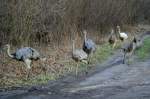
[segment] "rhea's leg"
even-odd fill
[[[88,59],[87,63],[89,64],[93,61],[91,60],[92,58],[92,57],[94,54],[92,51],[90,55],[88,55]]]
[[[114,49],[116,44],[114,43],[112,47],[112,49]]]
[[[90,63],[90,57],[92,56],[88,55],[87,62]],[[84,62],[83,59],[82,62]]]
[[[130,55],[132,54],[128,53],[127,57],[128,55],[127,59],[127,63],[129,66],[130,62]]]
[[[76,77],[78,74],[78,64],[77,62],[76,73]]]
[[[24,61],[28,69],[31,69],[31,65],[30,67],[31,63],[31,60],[29,59],[25,59]]]
[[[124,53],[123,58],[123,64],[125,64],[126,58],[126,53]]]
[[[86,64],[85,70],[86,68],[85,72],[87,75],[88,71],[87,73],[88,69],[88,66],[87,65],[89,64],[87,60],[82,60],[82,62]]]
[[[128,58],[128,64],[130,64],[132,58],[133,50],[129,53]]]
[[[134,50],[132,50],[130,54],[130,58],[134,52]]]
[[[27,71],[26,80],[28,80],[30,76],[30,71],[32,70],[27,68]]]
[[[25,59],[25,61],[24,61],[27,67],[27,75],[26,79],[28,79],[30,74],[31,64],[31,60],[29,59]]]
[[[46,75],[47,75],[48,67],[46,64],[46,60],[42,60],[40,63],[41,66],[45,74]],[[43,58],[42,57],[42,59],[43,59]]]

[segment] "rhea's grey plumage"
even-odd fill
[[[40,58],[40,56],[39,52],[38,52],[34,49],[29,47],[26,47],[22,48],[18,50],[14,53],[11,55],[15,55],[13,57],[18,60],[22,60],[22,61],[26,59],[36,60]]]
[[[31,69],[31,62],[34,60],[38,60],[39,59],[43,61],[47,60],[45,59],[47,58],[42,58],[38,51],[30,47],[27,47],[21,48],[15,51],[17,52],[13,53],[10,53],[10,45],[8,44],[6,45],[7,49],[7,52],[8,56],[19,61],[21,61],[25,62],[25,63],[27,67],[27,69]]]
[[[82,49],[75,49],[75,47],[74,43],[75,43],[73,39],[72,43],[73,41],[72,50],[72,58],[76,61],[81,61],[86,60],[88,56],[87,55]]]
[[[123,59],[123,63],[125,63],[126,58],[128,55],[128,61],[129,59],[135,50],[137,46],[135,45],[137,45],[137,41],[135,37],[134,37],[132,41],[129,43],[125,45],[121,48],[123,51],[124,56]]]
[[[30,61],[35,60],[39,60],[37,59],[45,60],[45,58],[41,58],[40,53],[36,50],[30,47],[26,47],[18,49],[16,52],[11,54],[10,51],[10,45],[8,44],[6,45],[7,49],[7,52],[8,56],[14,59],[25,62],[25,63],[28,64],[30,63],[27,63],[24,61],[28,60],[32,60]],[[28,68],[31,68],[29,65]]]
[[[72,44],[72,59],[73,59],[77,62],[80,62],[78,61],[88,63],[87,60],[88,56],[86,52],[83,51],[83,49],[75,49],[75,44],[73,43],[75,43],[73,39]],[[78,70],[78,63],[77,63],[76,74],[77,76]]]
[[[84,35],[84,38],[83,49],[88,55],[92,53],[96,50],[96,44],[92,41],[94,40],[88,39],[87,40],[87,36],[85,35],[87,35],[87,31],[85,30],[83,31]]]

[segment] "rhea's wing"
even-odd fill
[[[20,59],[24,60],[25,59],[33,57],[32,56],[32,49],[31,51],[29,47],[23,47],[25,48],[18,49],[16,52],[16,59]]]
[[[40,53],[36,50],[32,48],[29,49],[32,51],[32,57],[33,59],[37,59],[40,58]]]
[[[87,58],[87,54],[81,49],[76,49],[75,51],[74,49],[73,56],[73,57],[80,60],[85,59]]]
[[[127,34],[123,32],[122,33],[121,31],[120,36],[126,39],[128,38]]]
[[[95,47],[95,43],[90,39],[88,39],[85,43],[84,41],[84,46],[88,49],[96,48]]]

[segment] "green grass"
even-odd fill
[[[112,53],[113,51],[110,45],[106,43],[106,44],[101,45],[97,46],[97,50],[91,58],[92,63],[100,63],[107,59]]]
[[[150,51],[150,37],[146,38],[143,42],[143,46],[139,49],[136,51],[136,53],[139,59],[143,60],[149,57],[150,57],[150,53],[149,55]]]

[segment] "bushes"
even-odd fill
[[[86,29],[94,31],[99,31],[100,35],[98,36],[100,36],[107,31],[109,27],[119,24],[121,25],[124,24],[132,24],[137,21],[136,20],[138,16],[137,10],[138,12],[140,8],[144,6],[139,4],[145,0],[138,0],[85,0],[10,0],[1,0],[1,4],[0,11],[3,11],[2,12],[0,16],[0,25],[1,35],[1,42],[13,43],[13,45],[20,45],[24,44],[25,45],[34,44],[35,42],[39,44],[45,44],[49,43],[54,45],[58,44],[59,45],[63,43],[62,41],[67,42],[71,39],[73,35],[73,31],[80,36],[81,36],[81,30]]]

